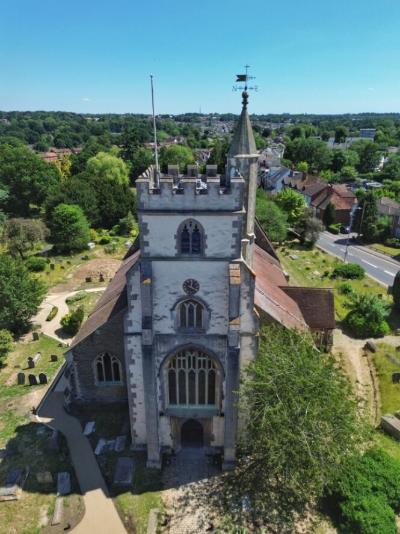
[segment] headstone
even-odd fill
[[[104,448],[103,452],[109,452],[114,451],[115,447],[116,441],[115,439],[110,439],[112,440],[107,440],[106,443],[105,450]]]
[[[26,474],[23,469],[16,468],[11,470],[7,474],[5,484],[3,487],[0,487],[0,501],[15,500],[19,498],[19,493],[23,486],[26,479]]]
[[[46,374],[44,373],[40,373],[38,376],[40,384],[46,384],[48,383],[48,379]]]
[[[34,331],[32,335],[33,341],[38,341],[39,339],[39,332]]]
[[[118,435],[115,441],[115,452],[121,452],[126,448],[126,444],[127,436],[125,435],[120,435],[119,437]]]
[[[88,283],[92,282],[92,277],[86,277],[85,280],[86,283]]]
[[[105,281],[104,276],[101,272],[99,276],[99,282],[103,282]]]
[[[55,264],[54,263],[50,263],[50,269],[53,270],[55,269]]]
[[[400,420],[393,415],[391,414],[387,414],[381,417],[381,426],[383,430],[393,437],[398,440],[400,440]]]
[[[29,369],[31,369],[35,367],[35,363],[32,357],[28,357],[27,360],[27,364]]]
[[[58,451],[59,449],[60,444],[59,443],[59,436],[60,438],[59,431],[57,430],[53,430],[48,442],[48,447],[49,449],[54,451]]]
[[[298,255],[292,254],[288,256],[291,258],[289,259],[296,260],[300,257]]]
[[[367,341],[364,346],[364,349],[374,353],[376,352],[377,348],[375,343],[371,341]]]
[[[37,482],[41,484],[52,484],[53,482],[53,480],[52,475],[50,471],[45,471],[41,472],[38,472],[36,475]]]
[[[37,379],[35,375],[31,374],[28,375],[29,385],[31,386],[38,385]]]
[[[400,372],[395,372],[393,373],[392,374],[392,383],[400,383]]]
[[[63,497],[57,497],[55,504],[54,512],[51,523],[52,526],[57,525],[58,525],[62,522],[63,518]]]
[[[119,486],[129,486],[133,483],[134,467],[134,463],[132,458],[128,457],[122,457],[118,458],[114,474],[113,484]]]
[[[159,520],[158,522],[159,513],[159,509],[155,508],[154,508],[150,510],[148,518],[147,529],[147,534],[157,534]]]
[[[85,436],[89,436],[91,434],[95,431],[95,421],[91,421],[86,423],[83,433]]]
[[[41,353],[39,352],[37,352],[33,358],[33,360],[35,364],[36,365],[40,359],[41,357]]]
[[[103,451],[106,446],[106,440],[102,438],[100,438],[95,449],[95,455],[103,454],[102,453]]]
[[[20,385],[24,385],[25,383],[25,373],[21,372],[17,374],[17,384]]]
[[[58,360],[58,356],[54,354],[53,353],[50,357],[51,362],[57,362]]]
[[[66,495],[70,494],[71,490],[71,485],[70,474],[67,472],[59,472],[57,475],[57,494],[60,495]]]

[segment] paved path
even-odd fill
[[[166,509],[166,513],[171,519],[168,525],[160,531],[164,534],[203,534],[211,527],[210,523],[214,522],[211,510],[209,506],[213,492],[214,481],[220,472],[216,467],[209,465],[203,448],[192,448],[188,447],[182,449],[172,460],[171,464],[165,467],[163,473],[163,481],[164,485],[163,498]]]
[[[389,286],[393,285],[393,281],[396,274],[400,267],[400,263],[378,252],[372,251],[367,247],[357,245],[349,241],[347,256],[347,261],[359,264],[364,268],[367,274],[385,286]],[[334,235],[328,232],[322,232],[317,244],[320,248],[331,254],[336,255],[343,260],[346,252],[347,235]]]
[[[43,333],[48,336],[62,342],[69,342],[72,338],[63,335],[62,337],[59,336],[60,324],[61,318],[69,312],[69,310],[66,299],[82,291],[71,291],[73,292],[50,293],[46,296],[41,305],[38,314],[31,320],[35,324],[39,324]],[[45,321],[53,306],[57,306],[58,311],[55,317],[50,321]],[[101,292],[105,290],[105,287],[99,287],[97,288],[90,288],[83,291],[87,292]]]
[[[61,431],[66,436],[72,460],[82,493],[85,507],[85,513],[82,520],[73,531],[76,534],[126,534],[126,531],[110,497],[88,439],[83,434],[79,421],[65,412],[63,408],[63,377],[55,389],[45,400],[38,414],[38,419]]]

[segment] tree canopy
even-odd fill
[[[86,248],[90,238],[89,226],[86,218],[81,208],[76,205],[61,204],[53,209],[49,223],[51,241],[53,242],[56,249],[61,252],[69,252],[82,250]]]
[[[280,242],[285,240],[287,236],[287,216],[273,201],[268,199],[263,191],[261,189],[257,194],[256,214],[257,218],[266,234],[271,240]]]
[[[120,185],[128,185],[129,181],[128,174],[128,168],[125,162],[120,158],[113,154],[105,152],[99,152],[87,161],[86,169],[91,178],[95,180],[98,179],[108,180],[116,183]]]
[[[287,214],[288,223],[292,225],[296,223],[305,210],[306,208],[306,203],[304,197],[298,192],[291,189],[284,189],[277,193],[275,197],[275,201],[280,208]]]

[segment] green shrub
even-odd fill
[[[337,265],[334,269],[332,273],[332,278],[355,279],[360,279],[364,278],[365,274],[365,270],[359,265],[354,263],[342,263]]]
[[[89,294],[85,291],[79,291],[79,292],[72,296],[67,298],[66,301],[67,304],[72,304],[77,302],[85,298]]]
[[[347,500],[340,506],[342,514],[344,526],[348,532],[364,534],[397,534],[396,521],[396,517],[394,512],[390,506],[381,497],[370,494],[366,496],[361,495],[352,500]]]
[[[328,231],[333,234],[338,235],[340,232],[340,227],[341,227],[340,223],[335,223],[337,224],[332,224],[327,227]]]
[[[104,247],[104,252],[108,254],[112,254],[116,252],[117,248],[117,246],[115,242],[109,244],[105,246]]]
[[[40,272],[45,270],[47,265],[47,262],[45,258],[33,256],[31,256],[25,261],[25,265],[29,271],[34,272]]]
[[[58,311],[58,307],[54,306],[53,306],[46,319],[46,321],[50,321],[57,315]]]
[[[13,337],[10,331],[6,329],[0,329],[0,360],[3,360],[13,348]]]
[[[111,238],[108,234],[104,235],[99,239],[99,244],[104,245],[109,244],[111,242]]]
[[[400,248],[400,239],[396,238],[392,237],[394,238],[388,238],[385,243],[388,246],[395,248]]]
[[[350,283],[348,282],[344,282],[340,284],[339,284],[337,289],[338,289],[339,294],[346,295],[352,294],[353,293],[353,289]]]
[[[84,315],[84,311],[83,307],[79,307],[74,311],[69,313],[63,317],[60,322],[62,326],[65,333],[72,336],[76,335],[83,321]]]
[[[389,306],[386,302],[374,295],[364,294],[352,294],[347,306],[350,310],[344,321],[356,337],[380,337],[389,333],[390,329],[386,319],[389,314]]]

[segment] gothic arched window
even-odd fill
[[[122,379],[121,364],[119,359],[113,356],[108,353],[103,353],[96,358],[95,365],[96,378],[98,383],[121,383]]]
[[[178,327],[184,329],[200,329],[204,328],[204,310],[203,306],[200,302],[193,300],[186,300],[181,302],[178,309]]]
[[[219,373],[217,365],[213,359],[206,354],[195,349],[181,351],[175,354],[168,362],[166,368],[166,374],[167,386],[166,391],[168,399],[167,400],[169,406],[187,406],[191,405],[206,406],[217,406],[219,401]]]
[[[203,250],[203,234],[201,226],[199,223],[193,220],[188,220],[182,224],[178,233],[179,246],[179,250],[181,254],[187,254],[198,255],[202,254]]]

